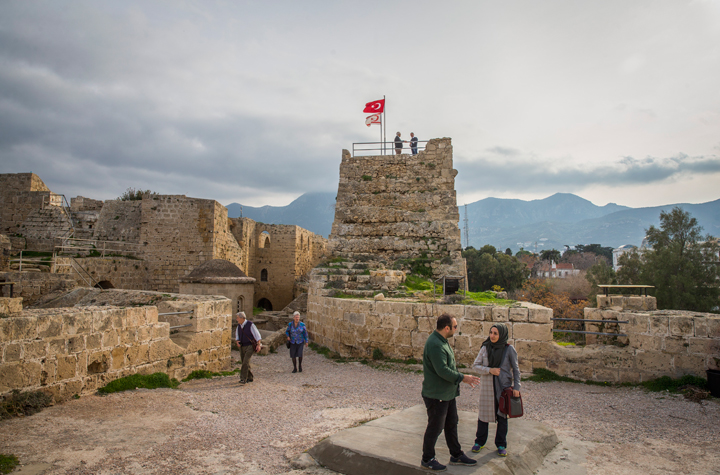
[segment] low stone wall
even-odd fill
[[[22,297],[24,306],[31,306],[44,296],[52,292],[72,290],[77,285],[73,279],[65,275],[36,272],[14,272],[0,272],[0,282],[15,282],[13,289],[13,297]],[[2,286],[0,289],[0,296],[9,296],[9,286]]]
[[[457,318],[459,327],[453,343],[458,362],[470,366],[474,360],[493,323],[502,322],[508,326],[510,343],[516,345],[520,343],[552,345],[551,309],[528,303],[513,307],[448,305],[389,301],[378,301],[332,298],[325,296],[322,289],[310,288],[306,322],[313,341],[345,356],[367,357],[372,355],[374,349],[379,349],[387,356],[399,358],[422,358],[425,341],[435,327],[437,317],[445,313]]]
[[[552,342],[552,309],[523,302],[521,306],[506,307],[449,305],[329,298],[323,290],[311,283],[308,303],[307,326],[313,341],[345,356],[369,357],[376,347],[389,357],[421,359],[426,338],[434,330],[437,317],[446,312],[457,319],[459,328],[452,342],[458,362],[470,367],[493,323],[502,322],[508,326],[510,342],[518,350],[520,370],[527,373],[537,368],[547,368],[561,375],[586,380],[617,382],[640,382],[664,376],[678,377],[689,374],[706,377],[706,369],[720,369],[720,315],[677,311],[659,311],[647,312],[622,310],[622,304],[614,309],[586,309],[585,319],[605,320],[609,323],[586,324],[586,330],[608,332],[621,331],[628,337],[605,337],[607,344],[599,343],[588,335],[588,345],[581,347],[565,347]],[[652,302],[625,302],[625,306],[637,304],[652,307]],[[619,325],[612,322],[629,321]]]
[[[99,291],[89,289],[79,304],[92,302],[97,305],[115,302],[123,306],[79,306],[54,309],[27,310],[0,319],[0,395],[15,389],[44,391],[53,395],[56,400],[64,400],[74,395],[91,392],[113,380],[136,373],[147,374],[164,371],[171,377],[182,378],[195,369],[226,370],[230,365],[230,300],[220,297],[202,297],[145,292],[117,291]],[[187,324],[191,325],[171,332],[170,325]],[[186,311],[193,313],[169,316],[157,314]],[[144,302],[146,306],[124,307],[137,304],[132,302]]]

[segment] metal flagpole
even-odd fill
[[[386,130],[386,114],[385,109],[386,111],[386,106],[385,95],[383,95],[383,124],[382,124],[384,131],[384,138],[382,139],[383,145],[382,144],[383,150],[383,155],[385,155],[385,150]]]

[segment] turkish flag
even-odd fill
[[[383,100],[379,100],[367,103],[363,112],[366,113],[376,113],[374,114],[382,113],[384,110],[385,99],[381,99]]]
[[[365,122],[368,127],[372,124],[375,123],[381,124],[381,119],[379,114],[375,114],[367,117]]]

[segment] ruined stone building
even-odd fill
[[[453,169],[452,143],[450,138],[429,140],[425,150],[416,155],[363,156],[353,157],[347,150],[343,150],[334,220],[329,240],[331,254],[355,261],[382,258],[390,263],[411,259],[427,259],[434,277],[466,275],[465,261],[461,256],[461,235],[458,225],[459,219],[454,182],[457,170]]]
[[[229,219],[226,208],[215,200],[192,198],[181,195],[146,195],[140,200],[129,201],[113,200],[102,201],[81,197],[73,198],[68,205],[63,196],[51,192],[36,174],[0,174],[0,234],[8,236],[12,250],[61,251],[50,270],[57,274],[70,276],[81,285],[178,293],[181,279],[203,263],[215,259],[225,260],[236,266],[247,276],[256,279],[252,305],[270,309],[280,309],[292,301],[298,292],[297,283],[326,252],[326,239],[296,226],[261,224],[247,218]]]

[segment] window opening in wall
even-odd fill
[[[243,311],[244,305],[244,297],[240,296],[242,297],[239,297],[237,303],[237,307],[236,312],[240,312]]]
[[[262,308],[266,311],[272,311],[273,309],[271,302],[267,299],[263,298],[258,301],[258,307]]]
[[[267,269],[262,269],[261,271],[260,280],[263,282],[267,282],[268,280],[268,273]]]

